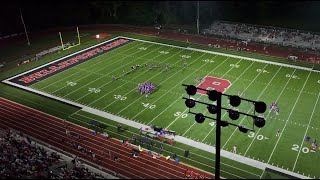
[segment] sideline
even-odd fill
[[[101,116],[102,117],[107,118],[114,121],[119,122],[138,129],[142,127],[150,127],[143,124],[132,121],[109,113],[86,106],[87,105],[77,103],[48,93],[37,90],[11,82],[9,80],[21,75],[25,74],[29,72],[42,67],[59,60],[73,55],[86,50],[85,49],[72,54],[71,54],[49,63],[45,64],[41,66],[22,73],[2,81],[2,82],[18,88],[26,90],[56,100],[81,108],[83,111]],[[88,49],[118,38],[125,38],[145,42],[167,46],[203,52],[219,55],[249,60],[259,62],[282,66],[304,70],[318,72],[309,68],[302,67],[280,63],[266,61],[252,58],[233,55],[216,52],[204,50],[193,48],[187,48],[166,44],[155,42],[137,39],[121,36],[118,37],[114,38],[96,45],[89,47]],[[263,170],[266,168],[274,169],[281,172],[304,179],[312,179],[297,173],[293,172],[280,168],[255,160],[245,157],[223,150],[221,150],[221,156],[233,160],[256,167]],[[211,153],[215,153],[215,147],[199,142],[180,136],[176,136],[175,141],[204,150]]]

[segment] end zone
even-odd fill
[[[45,79],[66,70],[70,68],[80,64],[100,55],[133,41],[135,40],[124,38],[118,37],[98,44],[77,52],[61,58],[49,63],[43,65],[12,77],[1,82],[6,83],[10,82],[17,85],[25,86],[29,86],[37,82]]]

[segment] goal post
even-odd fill
[[[59,32],[59,36],[61,44],[62,49],[65,50],[66,50],[79,45],[81,44],[80,33],[79,34],[79,29],[77,26],[77,35],[78,43],[74,45],[70,45],[66,47],[65,46],[63,42],[63,40],[61,32]]]

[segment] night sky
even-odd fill
[[[19,10],[21,7],[23,14],[24,20],[29,31],[43,30],[51,27],[64,26],[71,26],[84,24],[107,23],[118,23],[138,25],[152,25],[156,22],[163,24],[167,23],[174,24],[195,24],[196,14],[196,1],[135,1],[88,1],[84,0],[74,1],[63,1],[59,0],[53,1],[29,1],[14,1],[2,2],[0,9],[0,33],[5,34],[23,31]],[[200,1],[200,23],[202,28],[206,28],[209,24],[215,20],[224,20],[249,23],[265,25],[281,26],[285,27],[302,29],[320,32],[320,1],[229,1]],[[113,15],[116,9],[116,16]]]

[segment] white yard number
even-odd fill
[[[148,48],[144,47],[141,47],[137,49],[143,50],[146,50]]]
[[[88,92],[89,90],[89,92],[98,93],[100,92],[100,89],[98,88],[89,88]]]
[[[259,135],[256,137],[258,141],[259,139],[260,141],[264,139],[268,139],[269,138],[262,136],[264,135],[259,134],[261,135]],[[249,132],[249,133],[248,137],[253,138],[254,138],[255,134],[254,132]]]
[[[292,150],[297,151],[299,151],[299,145],[295,144],[293,144]],[[305,147],[304,147],[300,150],[304,153],[309,153],[309,148]]]
[[[215,61],[210,59],[206,59],[202,61],[205,61],[203,62],[209,63],[213,63]]]
[[[290,77],[294,79],[301,79],[299,77],[295,75],[287,74],[286,77],[290,78]]]
[[[187,55],[183,55],[180,57],[185,58],[190,58],[192,56]]]
[[[164,54],[168,54],[170,52],[166,51],[159,51],[159,53]]]
[[[189,115],[187,114],[185,114],[180,112],[177,112],[173,115],[179,117],[180,116],[181,118],[185,118]]]
[[[153,109],[157,106],[149,103],[143,103],[142,101],[142,103],[145,108]]]
[[[240,67],[240,65],[234,64],[230,64],[231,67],[238,68]]]
[[[114,95],[114,98],[118,100],[122,100],[122,101],[126,99],[127,97],[120,95]]]
[[[270,73],[268,71],[260,69],[257,69],[257,72],[268,73]]]
[[[78,83],[74,82],[67,81],[67,85],[72,86],[74,86]]]
[[[320,80],[318,80],[319,85],[320,84]]]
[[[214,125],[215,127],[215,122],[210,122],[209,125],[213,127]]]

